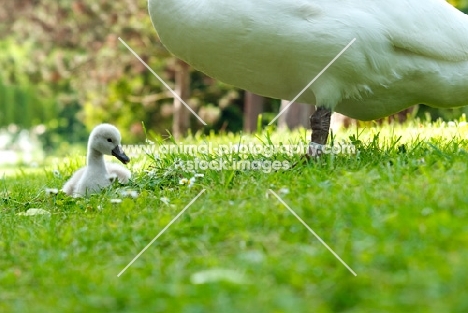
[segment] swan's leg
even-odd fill
[[[320,156],[323,151],[323,147],[326,143],[328,138],[332,113],[330,109],[316,106],[316,110],[310,117],[310,124],[312,131],[311,138],[311,142],[309,143],[308,156],[313,157]]]

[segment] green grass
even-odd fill
[[[189,160],[190,156],[161,155],[157,158],[137,158],[133,163],[134,181],[128,186],[115,186],[87,199],[75,199],[62,195],[46,195],[45,188],[60,188],[73,171],[83,163],[83,157],[53,161],[45,170],[6,175],[0,182],[0,312],[279,312],[468,312],[466,285],[468,281],[468,224],[467,125],[423,124],[413,122],[403,126],[342,131],[335,140],[351,140],[357,147],[357,155],[330,155],[286,171],[205,171],[192,187],[178,184],[180,179],[194,176],[173,164],[177,160]],[[295,143],[305,140],[305,131],[291,133],[266,133],[251,137],[232,136],[193,138],[190,142],[274,142]],[[358,274],[355,278],[267,189],[272,189]],[[202,189],[207,189],[168,230],[157,240],[118,278],[119,273]],[[249,154],[238,158],[290,161],[295,163],[300,157],[287,155],[261,156]],[[22,216],[17,214],[30,208],[40,208],[50,211],[51,215]],[[139,190],[138,198],[123,198],[119,192],[124,189]],[[199,155],[204,160],[218,159],[217,155]],[[122,198],[121,204],[110,203],[111,198]],[[171,200],[166,205],[160,198]]]

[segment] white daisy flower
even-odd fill
[[[133,190],[130,191],[130,196],[133,198],[137,198],[139,195],[137,191]]]
[[[152,176],[156,174],[156,172],[153,168],[153,170],[145,170],[145,171],[147,174]]]
[[[283,188],[285,187],[282,188],[279,190],[279,194],[284,195],[285,195],[289,194],[290,190],[287,188]]]
[[[173,164],[175,169],[183,168],[184,164],[184,163],[181,159],[177,158],[175,159]]]
[[[48,215],[52,214],[48,211],[42,209],[36,208],[30,208],[25,212],[17,213],[17,215],[31,216],[36,215]]]
[[[137,191],[133,190],[125,190],[121,192],[121,195],[125,197],[137,198],[138,196],[139,195]]]

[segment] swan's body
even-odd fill
[[[130,160],[121,149],[121,136],[117,128],[109,124],[101,124],[93,129],[88,140],[87,161],[87,165],[75,172],[71,178],[67,182],[62,189],[66,194],[76,196],[85,196],[90,194],[99,192],[103,188],[107,187],[116,179],[122,183],[127,183],[132,173],[127,169],[117,164],[113,163],[104,162],[103,155],[113,155],[119,159],[124,164],[128,163]]]
[[[362,120],[381,118],[416,104],[422,103],[436,107],[456,107],[468,104],[468,17],[442,0],[273,0],[149,0],[149,11],[154,25],[164,45],[175,55],[205,73],[222,81],[264,96],[291,100],[355,37],[355,42],[337,60],[297,101],[317,105]]]

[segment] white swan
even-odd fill
[[[175,55],[205,73],[222,81],[264,96],[292,100],[352,39],[357,39],[296,101],[318,105],[317,114],[311,118],[313,133],[312,141],[324,144],[327,140],[331,111],[335,111],[360,120],[376,119],[398,112],[415,104],[422,103],[436,107],[456,107],[468,104],[468,17],[442,0],[273,0],[149,0],[149,11],[153,23],[163,44]]]
[[[127,183],[131,176],[131,172],[127,169],[115,163],[104,162],[103,155],[112,155],[126,165],[131,159],[123,152],[121,145],[121,135],[117,128],[109,124],[101,124],[94,128],[90,135],[88,142],[87,155],[87,165],[75,172],[71,178],[65,184],[62,189],[66,194],[76,196],[84,196],[98,192],[103,188],[108,186],[116,179],[122,183]]]

